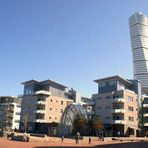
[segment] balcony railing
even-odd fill
[[[42,123],[47,122],[43,119],[36,119],[35,122],[40,123]]]
[[[148,123],[145,123],[144,126],[148,127]]]
[[[146,104],[145,102],[143,105],[144,108],[148,108],[148,103]]]
[[[124,120],[114,120],[113,119],[112,124],[126,124],[126,121]]]
[[[144,117],[148,117],[148,113],[144,113]]]
[[[45,105],[46,103],[46,101],[37,101],[36,104],[39,105]]]
[[[35,113],[44,114],[45,114],[45,110],[36,110]]]
[[[113,108],[112,113],[125,113],[127,111],[124,109],[114,109]]]
[[[50,96],[51,94],[51,92],[43,90],[38,91],[34,92],[33,91],[33,95],[45,95]]]
[[[115,98],[115,100],[114,98],[112,102],[115,103],[125,103],[126,101],[126,99],[122,98]]]

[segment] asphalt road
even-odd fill
[[[134,143],[130,142],[132,143],[127,143],[117,144],[103,145],[89,146],[92,148],[148,148],[148,142],[136,142]],[[75,146],[40,146],[38,147],[34,147],[37,148],[76,148]],[[82,146],[78,147],[77,145],[77,148],[81,148],[82,148]],[[86,147],[88,148],[88,146]]]

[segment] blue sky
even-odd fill
[[[148,0],[12,0],[0,0],[0,95],[12,95],[14,96],[23,92],[23,87],[20,83],[31,79],[35,79],[41,81],[47,79],[51,79],[73,88],[81,92],[82,95],[90,97],[92,94],[97,92],[97,86],[93,81],[93,80],[112,75],[120,75],[126,78],[132,78],[133,76],[132,57],[130,39],[128,22],[128,18],[135,12],[140,11],[147,15],[148,15]]]

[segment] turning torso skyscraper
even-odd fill
[[[129,18],[130,34],[132,48],[133,62],[134,78],[141,81],[142,83],[143,89],[147,94],[148,92],[148,17],[143,14],[140,12],[134,14]]]

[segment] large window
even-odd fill
[[[104,82],[100,83],[97,85],[100,87],[105,87],[106,85],[106,83]]]
[[[33,93],[33,89],[31,88],[26,88],[24,91],[24,95],[28,95]]]
[[[111,86],[116,85],[116,81],[115,80],[111,80],[110,82],[109,80],[109,85]]]

